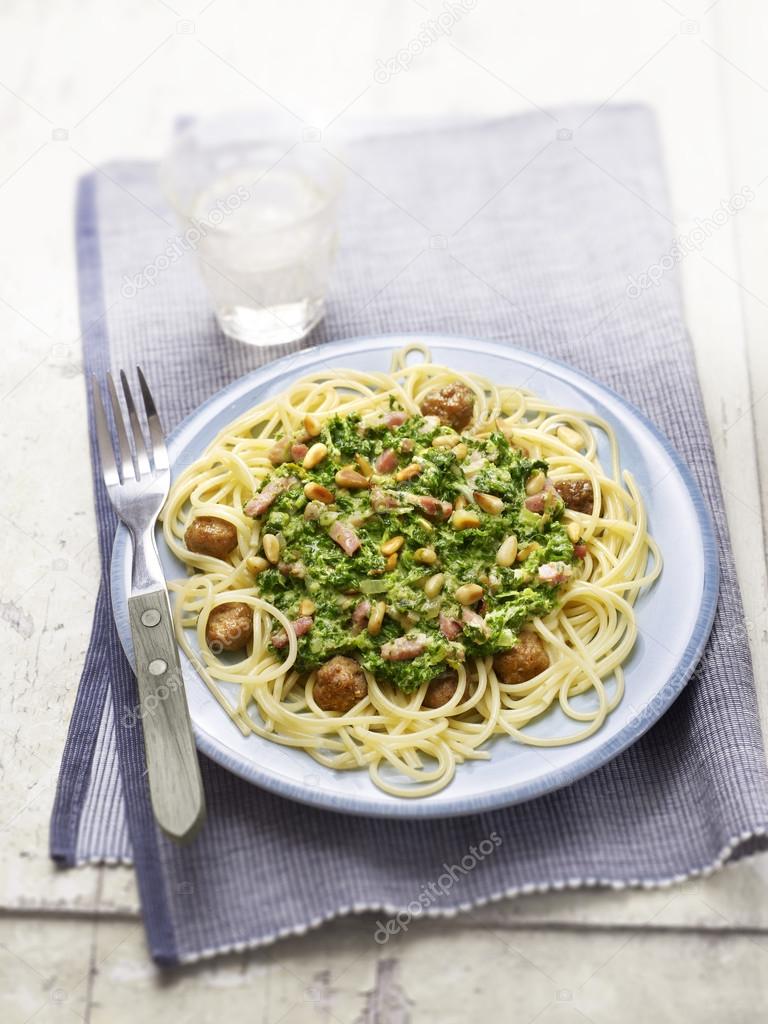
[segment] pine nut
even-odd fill
[[[414,560],[420,564],[431,565],[436,563],[437,559],[437,554],[433,548],[429,547],[423,547],[417,549],[414,554]]]
[[[275,564],[279,561],[280,553],[280,543],[278,537],[273,534],[265,533],[262,538],[262,545],[266,558],[270,563]]]
[[[498,550],[496,556],[496,563],[503,567],[508,567],[513,564],[517,556],[518,543],[515,535],[511,535],[503,541]]]
[[[479,601],[483,595],[483,588],[477,584],[466,584],[459,587],[455,592],[454,596],[459,603],[465,606],[471,605]]]
[[[248,571],[254,575],[261,573],[269,567],[269,562],[260,556],[251,556],[246,559],[246,567]]]
[[[317,442],[310,447],[305,456],[302,464],[304,468],[308,470],[313,468],[323,461],[326,457],[328,453],[327,446],[321,442]]]
[[[427,580],[424,586],[424,593],[429,598],[435,598],[441,591],[445,583],[445,573],[436,573]]]
[[[466,498],[463,494],[459,494],[456,498],[454,502],[454,511],[461,511],[466,508],[467,504]]]
[[[374,604],[369,617],[367,625],[367,630],[370,635],[377,636],[381,629],[386,609],[386,603],[383,601],[379,601]]]
[[[433,532],[434,528],[432,524],[425,518],[420,516],[416,520],[423,529],[427,532]]]
[[[584,439],[580,433],[567,426],[562,426],[557,429],[557,437],[566,445],[578,451],[584,450],[585,446]]]
[[[419,475],[422,471],[422,466],[417,463],[412,463],[400,470],[395,475],[395,479],[401,482],[411,479]]]
[[[441,434],[432,439],[432,446],[436,448],[452,448],[459,443],[459,435],[455,433],[449,434]]]
[[[532,496],[540,492],[544,488],[546,480],[544,472],[540,470],[531,475],[525,486],[526,494]]]
[[[309,439],[317,436],[321,433],[322,425],[320,419],[316,416],[312,414],[307,414],[304,419],[304,426]]]
[[[399,535],[389,539],[380,545],[380,552],[385,555],[390,555],[398,551],[403,545],[405,538]]]
[[[540,548],[540,545],[536,542],[531,542],[518,551],[516,559],[517,562],[524,562],[532,554]]]
[[[581,534],[581,528],[579,523],[575,522],[570,522],[566,527],[566,531],[570,540],[575,544],[579,541]]]
[[[299,614],[302,616],[309,616],[314,614],[316,610],[316,605],[311,599],[305,598],[300,602],[299,609]]]
[[[304,487],[304,494],[310,500],[319,501],[325,504],[330,504],[334,502],[335,496],[325,487],[315,482],[309,482]]]
[[[388,556],[385,565],[385,571],[389,572],[394,571],[397,565],[398,559],[398,553],[394,552]]]
[[[461,442],[453,448],[453,454],[459,462],[463,461],[466,457],[468,453],[468,446],[463,442]]]
[[[454,512],[451,518],[451,525],[456,530],[462,530],[472,528],[480,527],[480,519],[476,513],[470,510],[460,510]]]
[[[502,500],[496,496],[482,492],[474,491],[474,498],[478,506],[489,514],[496,516],[500,514],[503,510],[504,505]]]
[[[362,475],[368,479],[373,476],[374,471],[373,467],[367,458],[360,454],[356,454],[355,460]]]
[[[370,488],[370,481],[353,469],[345,468],[337,472],[335,478],[336,484],[340,487],[351,490],[358,490]]]

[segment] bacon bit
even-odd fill
[[[351,616],[353,624],[360,629],[364,628],[367,624],[371,613],[371,605],[369,600],[363,600],[355,608]]]
[[[544,488],[537,493],[526,498],[524,503],[526,508],[530,511],[541,514],[559,501],[559,495],[551,480],[546,479]]]
[[[524,504],[526,509],[532,512],[539,514],[543,513],[547,503],[547,491],[542,491],[534,495],[526,498]]]
[[[441,501],[431,496],[417,495],[408,493],[403,495],[403,499],[407,502],[421,508],[427,516],[444,521],[448,520],[453,512],[453,507],[451,503],[445,501]]]
[[[309,616],[300,616],[293,624],[297,637],[301,637],[307,633],[312,629],[314,622],[313,617]]]
[[[424,653],[428,645],[427,638],[420,634],[413,637],[404,636],[383,645],[380,651],[381,656],[384,660],[395,661],[411,660]]]
[[[352,556],[361,546],[361,542],[355,531],[351,526],[340,521],[334,521],[329,530],[329,535],[342,549],[348,556]]]
[[[395,411],[387,414],[384,419],[385,424],[390,427],[397,427],[403,424],[408,417],[405,412]]]
[[[539,580],[552,586],[556,586],[564,582],[570,578],[572,574],[572,567],[561,561],[544,564],[539,567],[538,574]]]
[[[292,445],[291,450],[291,456],[293,461],[298,463],[298,462],[302,461],[308,450],[308,445],[299,442]]]
[[[301,616],[291,624],[297,637],[303,636],[311,630],[314,624],[314,619],[310,616]],[[288,635],[284,629],[280,629],[271,635],[271,641],[272,645],[275,649],[280,650],[288,646]]]
[[[462,625],[459,620],[452,618],[441,612],[439,616],[439,627],[440,631],[445,638],[452,641],[456,639],[462,632]]]
[[[374,487],[371,491],[371,505],[375,512],[380,512],[390,510],[398,506],[398,501],[396,496],[387,492],[379,487]]]
[[[462,614],[462,619],[464,624],[472,628],[480,629],[486,636],[488,633],[488,627],[482,616],[476,612],[464,607]]]
[[[582,560],[586,558],[587,550],[587,546],[583,543],[579,543],[574,546],[574,553],[576,557]]]
[[[393,449],[389,448],[383,451],[376,459],[374,465],[376,472],[382,474],[390,474],[397,468],[397,455]]]
[[[275,443],[268,453],[268,457],[272,465],[276,466],[280,465],[288,460],[292,442],[290,438],[283,438]]]
[[[263,515],[271,506],[278,496],[300,482],[294,477],[282,477],[272,481],[260,492],[247,503],[244,509],[245,514],[254,518]]]

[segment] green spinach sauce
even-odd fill
[[[312,439],[327,446],[327,455],[311,470],[292,460],[276,467],[263,486],[284,477],[295,480],[261,516],[262,532],[276,535],[280,543],[280,562],[256,576],[256,591],[295,621],[307,607],[313,607],[311,628],[299,638],[297,668],[303,672],[318,667],[338,653],[355,657],[376,676],[408,692],[467,658],[490,655],[513,647],[522,628],[535,616],[545,615],[556,606],[563,580],[554,584],[539,577],[539,567],[558,563],[565,579],[576,562],[572,543],[562,523],[563,503],[551,487],[542,513],[525,508],[527,482],[548,464],[528,458],[499,431],[479,438],[468,432],[458,436],[429,417],[413,416],[401,423],[364,426],[356,415],[336,415],[326,421],[319,437]],[[417,638],[424,650],[410,660],[387,660],[381,648],[402,637]],[[351,528],[360,546],[349,555],[329,533],[335,521]],[[523,559],[503,567],[496,562],[500,546],[513,534]],[[372,608],[384,601],[386,610],[379,631],[372,635],[365,625],[365,601]],[[336,475],[345,468],[367,476],[367,486],[352,490],[338,485]],[[483,598],[468,609],[456,599],[456,591],[465,584],[479,584]],[[313,502],[305,493],[305,485],[315,483],[332,493],[332,503]],[[494,515],[477,505],[476,493],[501,500],[501,510]],[[458,529],[457,503],[473,516],[477,524]],[[437,573],[445,577],[439,593],[429,597],[424,587]],[[380,551],[387,540],[404,538],[395,558]],[[388,452],[389,472],[376,472],[377,459]],[[399,471],[418,465],[417,474],[398,481]],[[450,448],[434,440],[453,437],[458,443]]]

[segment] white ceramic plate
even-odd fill
[[[615,427],[623,464],[635,477],[648,505],[651,531],[661,548],[666,564],[660,580],[636,602],[639,638],[626,668],[626,692],[622,702],[596,734],[580,743],[539,750],[502,737],[491,742],[492,759],[458,766],[455,779],[443,791],[423,799],[394,798],[376,789],[365,771],[338,772],[318,766],[306,753],[240,734],[182,653],[181,660],[190,710],[199,750],[230,771],[279,795],[341,812],[389,817],[427,818],[473,813],[520,802],[568,784],[605,764],[637,739],[667,710],[692,674],[710,632],[717,600],[718,576],[716,546],[708,510],[690,474],[667,440],[635,409],[610,390],[565,365],[535,354],[469,338],[418,336],[430,345],[434,361],[529,389],[561,406],[598,413]],[[415,339],[404,335],[348,339],[286,357],[240,379],[211,398],[182,423],[167,440],[175,476],[199,456],[220,430],[249,408],[284,389],[294,378],[322,367],[346,367],[361,370],[388,370],[392,351]],[[112,598],[119,635],[130,660],[134,661],[127,613],[132,545],[123,526],[116,535],[112,565]],[[541,736],[568,735],[574,725],[557,709],[534,724],[531,730]],[[158,548],[168,579],[184,576],[184,568],[171,553],[158,530]],[[607,445],[602,438],[601,460],[608,465]]]

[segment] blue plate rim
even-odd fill
[[[452,803],[435,805],[426,799],[402,798],[391,803],[373,804],[364,797],[348,796],[295,783],[250,763],[244,763],[193,721],[193,728],[198,749],[225,769],[251,783],[288,799],[333,812],[388,819],[423,819],[473,815],[524,802],[570,785],[613,760],[646,733],[674,703],[695,671],[711,632],[717,608],[720,574],[717,542],[711,513],[691,470],[668,439],[643,412],[612,388],[560,359],[493,340],[434,332],[396,333],[347,337],[289,353],[234,380],[204,401],[173,429],[167,437],[169,455],[184,434],[209,409],[223,401],[231,392],[240,391],[252,379],[264,386],[290,368],[300,372],[303,363],[315,363],[318,352],[331,358],[366,342],[387,349],[413,342],[434,340],[447,349],[480,345],[502,358],[516,357],[540,363],[538,368],[560,367],[582,384],[587,394],[598,390],[620,404],[641,423],[668,455],[689,493],[699,526],[704,560],[704,579],[698,613],[689,641],[666,682],[653,699],[651,710],[641,710],[609,741],[563,768],[553,769],[544,776],[483,795],[455,799]],[[127,529],[119,522],[113,545],[110,572],[110,590],[117,631],[124,652],[132,664],[132,649],[127,618],[125,564],[126,547],[130,540]]]

